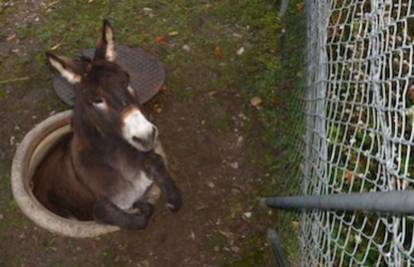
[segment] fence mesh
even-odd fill
[[[414,91],[413,87],[414,33],[414,3],[410,0],[307,0],[306,0],[308,41],[308,73],[305,106],[306,127],[303,193],[310,195],[414,189]],[[414,216],[390,216],[356,212],[335,212],[309,211],[302,214],[300,245],[302,266],[414,266]]]

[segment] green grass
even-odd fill
[[[242,256],[242,258],[236,261],[222,265],[222,267],[242,267],[261,266],[265,266],[267,261],[265,259],[265,253],[263,250],[257,249],[253,249],[255,250],[250,251],[245,255]]]
[[[257,66],[261,71],[252,70],[256,78],[249,86],[251,96],[259,96],[263,101],[263,107],[258,113],[262,130],[260,131],[263,141],[271,147],[262,163],[270,173],[269,181],[264,185],[263,194],[267,196],[272,195],[286,195],[300,193],[300,179],[300,164],[302,160],[302,153],[300,139],[303,134],[303,115],[301,98],[304,92],[303,66],[304,48],[306,42],[304,33],[305,29],[304,14],[296,11],[295,6],[302,1],[291,1],[289,11],[283,19],[279,19],[269,14],[265,14],[252,25],[259,31],[258,36],[275,36],[267,38],[261,38],[262,42],[259,47],[268,48],[266,53],[257,53]],[[286,255],[291,263],[297,262],[299,256],[298,233],[293,224],[299,221],[298,214],[281,211],[277,212],[275,227],[281,238]],[[257,123],[251,122],[251,127],[257,127]],[[281,31],[282,27],[286,31],[285,35]]]
[[[0,100],[5,99],[7,97],[7,93],[4,91],[0,91]]]
[[[3,197],[0,200],[0,213],[4,217],[0,221],[0,234],[6,231],[15,227],[20,227],[26,224],[27,221],[22,219],[20,215],[16,214],[18,208],[17,204],[12,197],[10,190],[11,186],[11,182],[10,177],[6,176],[0,176],[0,193]]]

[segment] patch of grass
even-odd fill
[[[230,131],[231,131],[231,120],[228,115],[229,114],[223,113],[218,113],[220,114],[215,114],[211,120],[210,124],[209,124],[211,129],[220,133],[226,133]]]
[[[263,250],[257,249],[252,251],[251,251],[246,255],[242,256],[242,258],[236,261],[222,265],[222,267],[241,267],[262,266],[266,266],[267,263],[265,253]]]
[[[113,251],[108,249],[108,250],[103,251],[101,256],[102,258],[103,267],[104,266],[114,266],[117,264],[114,261],[115,256],[113,252]]]
[[[266,248],[263,247],[261,238],[256,237],[252,237],[245,241],[246,245],[251,249],[245,251],[239,259],[228,262],[223,263],[220,267],[241,267],[262,266],[268,266],[269,262],[272,262],[269,258],[269,254]]]
[[[257,162],[271,174],[265,180],[261,194],[266,195],[286,195],[298,193],[300,189],[300,164],[302,160],[301,137],[303,133],[303,118],[301,97],[303,93],[303,68],[304,46],[306,42],[304,34],[305,30],[304,15],[296,10],[296,5],[302,1],[290,1],[289,11],[282,20],[278,18],[275,11],[276,7],[271,8],[267,5],[247,7],[243,9],[253,20],[241,19],[245,23],[250,25],[256,33],[251,42],[256,51],[247,51],[243,59],[247,67],[245,71],[246,75],[250,80],[244,81],[248,89],[247,93],[252,97],[257,96],[263,100],[262,107],[259,111],[252,111],[249,115],[249,124],[247,128],[252,132],[258,129],[262,140],[269,148],[269,152],[263,156],[263,161]],[[298,236],[295,226],[299,220],[297,213],[277,212],[276,229],[281,238],[286,253],[290,262],[296,262],[299,252],[298,240],[294,236]],[[255,151],[251,151],[251,158],[257,158]],[[252,1],[256,3],[263,1]]]
[[[15,214],[18,209],[17,203],[14,201],[10,191],[11,184],[10,177],[6,176],[0,176],[0,194],[2,197],[0,200],[0,215],[1,213],[4,219],[0,219],[0,234],[7,230],[12,228],[18,226],[24,225],[26,221],[21,219],[20,215]]]
[[[210,129],[219,133],[227,133],[231,131],[233,122],[231,117],[227,111],[223,108],[224,105],[221,100],[213,96],[207,96],[205,99],[206,106],[206,110],[207,110],[209,114],[208,123],[209,129]]]
[[[7,97],[7,93],[4,91],[0,91],[0,100],[5,99]]]

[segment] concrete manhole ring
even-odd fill
[[[101,224],[91,221],[80,221],[61,217],[53,213],[41,205],[32,193],[32,183],[31,179],[41,161],[46,155],[49,150],[64,136],[71,132],[71,128],[70,124],[72,116],[72,111],[66,111],[54,115],[48,118],[37,125],[26,135],[18,147],[14,156],[12,165],[11,178],[13,196],[23,213],[39,226],[52,232],[60,235],[79,238],[94,237],[119,230],[119,228],[114,226]],[[158,199],[160,195],[160,189],[154,185],[149,191],[146,196],[151,203],[155,203]]]

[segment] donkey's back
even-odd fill
[[[96,200],[90,190],[88,190],[76,176],[73,166],[70,150],[70,145],[73,135],[69,135],[64,138],[51,149],[36,171],[33,180],[34,187],[33,192],[37,199],[48,209],[54,213],[63,217],[74,217],[80,220],[93,220],[93,205]]]

